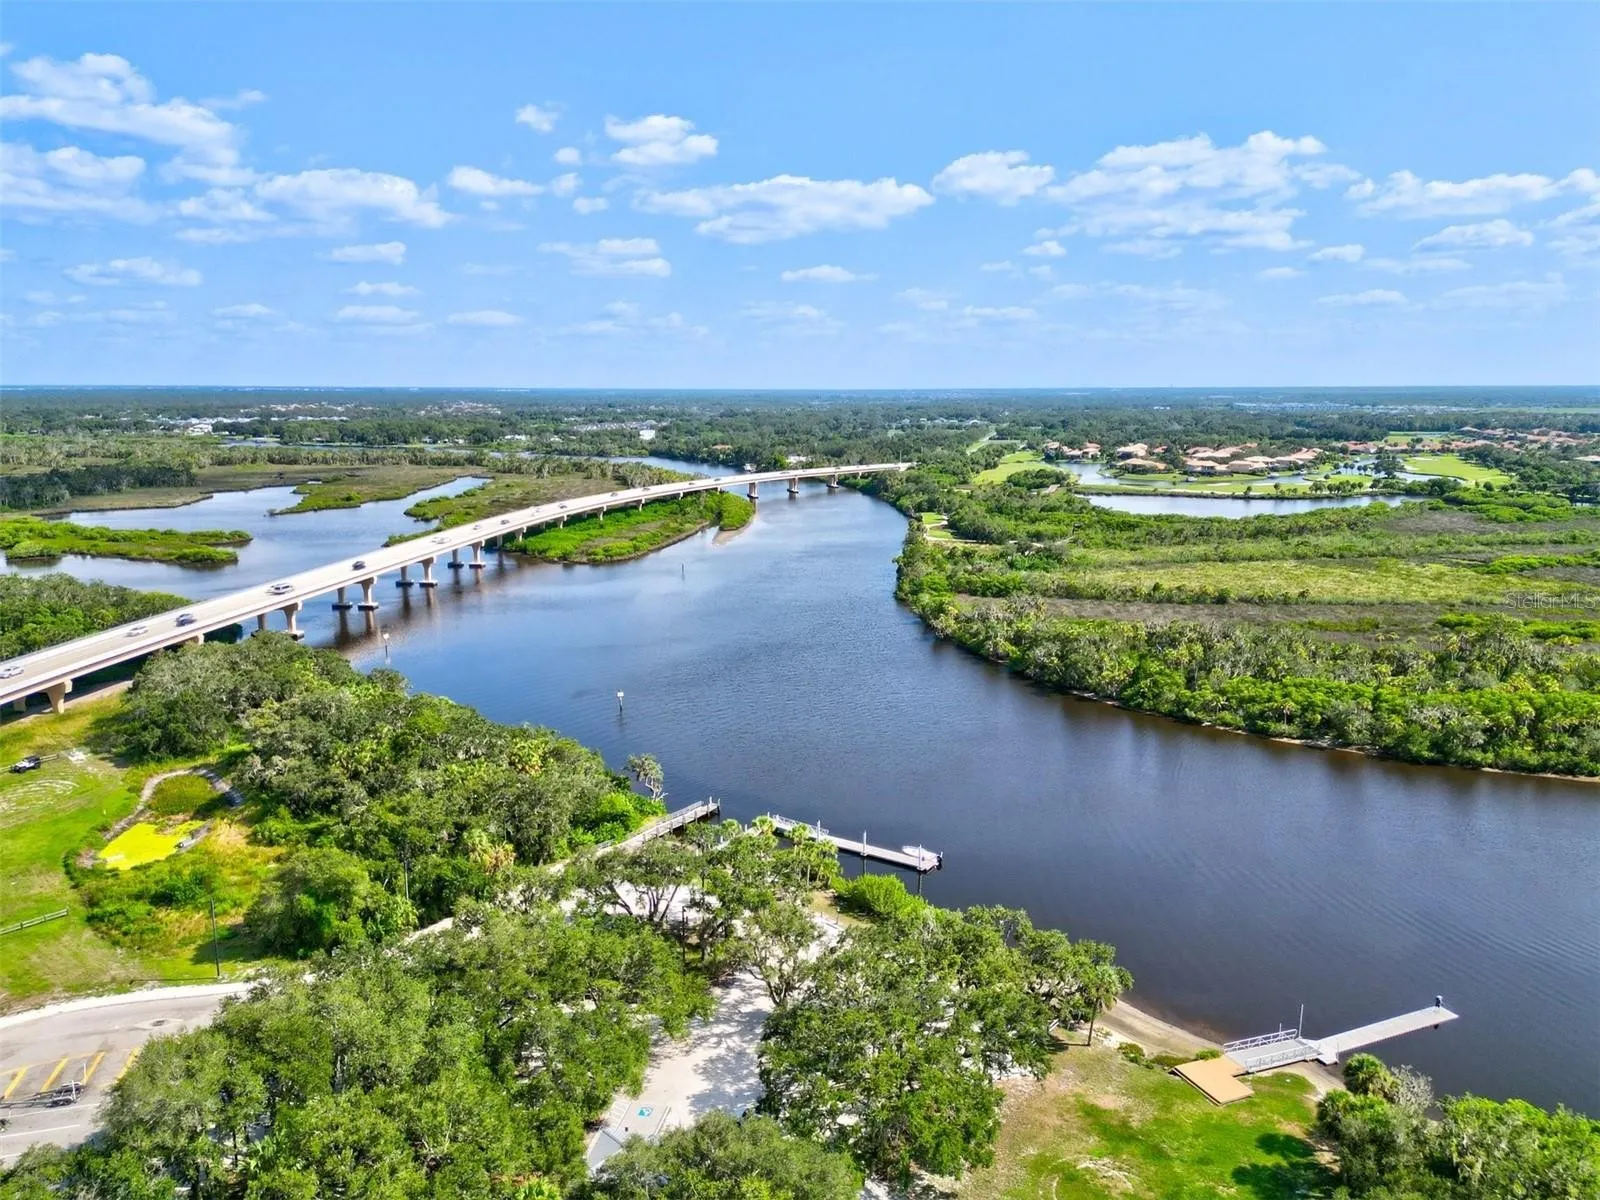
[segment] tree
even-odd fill
[[[812,949],[819,936],[819,929],[808,912],[792,901],[780,901],[753,914],[745,921],[743,938],[746,959],[762,982],[775,1006],[784,1006],[800,990],[810,975]]]
[[[1022,963],[992,922],[966,914],[930,909],[922,918],[854,928],[819,958],[808,991],[772,1014],[761,1049],[762,1110],[776,1116],[788,1131],[849,1153],[868,1174],[904,1183],[918,1170],[958,1176],[966,1166],[991,1161],[1001,1096],[993,1080],[1016,1068],[1042,1075],[1050,1050],[1049,1013],[1027,989]]]
[[[315,952],[382,944],[415,927],[417,913],[408,900],[391,893],[372,880],[360,859],[336,848],[303,848],[291,856],[254,904],[245,921],[272,950],[304,957]]]
[[[644,754],[630,756],[628,760],[628,768],[635,781],[645,788],[653,801],[661,803],[666,795],[664,787],[664,771],[654,755]]]
[[[775,1121],[756,1115],[739,1120],[714,1109],[690,1127],[672,1130],[653,1143],[636,1136],[605,1164],[580,1194],[586,1200],[853,1200],[860,1193],[861,1177],[846,1155],[829,1151],[811,1141],[787,1135]]]

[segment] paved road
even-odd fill
[[[616,491],[526,508],[388,547],[353,552],[348,558],[291,576],[264,587],[254,587],[137,622],[129,623],[0,663],[0,705],[38,693],[89,673],[247,621],[263,614],[300,605],[340,588],[356,589],[349,599],[361,600],[360,585],[430,558],[441,568],[452,551],[468,550],[487,541],[574,516],[694,493],[746,485],[777,484],[793,479],[818,479],[906,470],[910,463],[883,463],[841,467],[802,468],[690,480]]]
[[[84,1085],[77,1101],[53,1107],[10,1107],[0,1111],[8,1123],[0,1133],[0,1165],[11,1162],[35,1141],[70,1146],[85,1140],[97,1125],[99,1111],[116,1079],[131,1065],[150,1037],[183,1031],[209,1021],[222,1001],[222,988],[200,987],[162,989],[148,995],[139,993],[93,1002],[70,1003],[0,1020],[0,1096],[11,1105],[73,1081]]]

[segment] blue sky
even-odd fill
[[[1591,5],[753,5],[52,4],[8,3],[0,72],[1,379],[3,383],[752,387],[1594,383],[1600,363],[1600,10]]]

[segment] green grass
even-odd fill
[[[998,466],[979,472],[974,478],[974,482],[979,485],[1000,482],[1013,473],[1042,465],[1044,461],[1042,453],[1036,451],[1024,450],[1005,454]]]
[[[151,980],[179,982],[208,978],[213,974],[203,926],[191,921],[178,939],[158,953],[144,954],[113,944],[87,925],[87,907],[63,870],[64,858],[101,843],[103,831],[135,810],[141,784],[153,770],[126,770],[96,754],[86,753],[76,762],[64,756],[50,759],[39,770],[22,775],[0,774],[0,926],[65,908],[69,916],[0,938],[0,1012],[29,1007],[65,995],[111,990]],[[0,763],[7,766],[27,753],[54,754],[88,745],[93,723],[117,707],[117,696],[78,701],[62,715],[42,714],[0,727]],[[227,871],[260,878],[255,859],[271,853],[254,847],[241,847]],[[243,843],[217,828],[198,848],[225,850]],[[252,949],[241,941],[224,947],[224,957],[242,957]]]
[[[488,482],[456,495],[419,501],[406,509],[406,515],[434,523],[429,528],[392,535],[387,542],[393,544],[519,509],[570,498],[617,490],[622,486],[608,476],[559,475],[542,478],[535,476],[510,475],[494,477]]]
[[[1171,1200],[1206,1197],[1276,1200],[1329,1195],[1334,1181],[1303,1134],[1313,1115],[1310,1083],[1294,1074],[1259,1076],[1251,1080],[1255,1096],[1225,1107],[1215,1106],[1190,1085],[1162,1071],[1126,1062],[1110,1049],[1079,1047],[1060,1054],[1055,1071],[1041,1088],[1020,1090],[1006,1106],[994,1166],[972,1173],[960,1186],[959,1195],[972,1200]]]
[[[399,499],[418,491],[438,486],[460,477],[465,473],[458,469],[407,465],[388,465],[355,470],[336,468],[324,473],[317,482],[302,483],[294,489],[301,498],[292,506],[274,510],[279,515],[359,507],[368,502]]]
[[[746,499],[718,491],[674,500],[657,501],[639,509],[628,507],[606,514],[574,518],[563,526],[548,527],[510,545],[513,550],[547,561],[567,563],[614,562],[634,558],[679,541],[715,523],[730,529],[746,525],[754,506]]]
[[[1485,467],[1466,460],[1455,454],[1424,454],[1403,459],[1405,469],[1416,474],[1453,478],[1474,485],[1493,482],[1496,486],[1514,482],[1511,476],[1497,469]]]
[[[25,516],[0,519],[0,546],[8,561],[49,562],[69,554],[190,565],[217,565],[237,562],[237,554],[230,547],[248,543],[252,539],[247,532],[219,530],[187,531],[146,529],[122,530]]]

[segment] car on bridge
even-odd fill
[[[361,570],[365,569],[367,565],[365,560],[359,559],[352,563],[352,570]]]
[[[293,585],[287,582],[279,582],[269,586],[266,590],[273,595],[281,595],[289,592],[293,590]]]
[[[176,621],[177,626],[184,627],[196,623],[197,618],[191,613],[180,614]]]
[[[134,637],[142,635],[148,632],[148,626],[141,624],[130,627],[127,631],[125,636],[130,637]]]
[[[0,670],[0,679],[6,679],[13,678],[22,674],[25,669],[20,666],[10,666]]]

